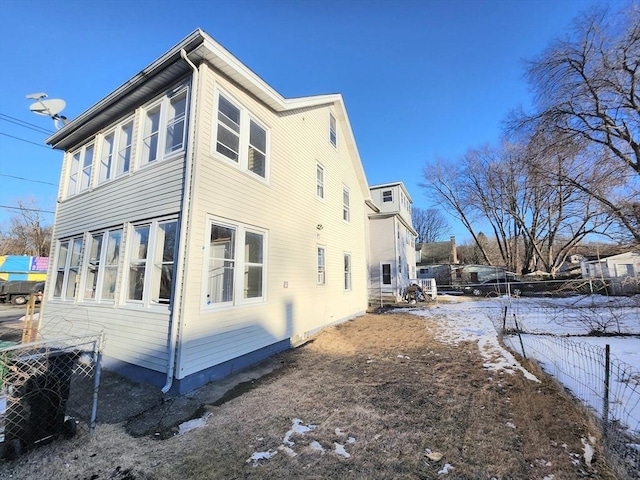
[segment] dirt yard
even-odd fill
[[[401,313],[369,314],[320,333],[312,342],[277,357],[284,366],[275,373],[255,382],[253,389],[219,406],[204,405],[202,426],[161,441],[150,436],[135,439],[127,434],[123,425],[99,424],[92,437],[87,434],[39,448],[15,462],[0,465],[0,479],[74,479],[99,480],[287,478],[316,479],[522,479],[557,480],[582,478],[615,479],[601,455],[596,431],[576,406],[550,381],[537,372],[542,384],[524,378],[521,373],[511,374],[485,370],[477,344],[443,344],[435,339],[439,323],[437,315],[425,318]],[[583,442],[588,439],[597,446],[590,466],[585,463]]]

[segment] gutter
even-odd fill
[[[174,300],[170,317],[168,341],[169,354],[167,364],[166,382],[161,391],[166,394],[172,387],[174,375],[180,328],[184,314],[184,294],[183,281],[186,276],[187,262],[187,248],[188,226],[191,208],[192,173],[195,154],[195,138],[197,95],[200,89],[198,68],[188,57],[183,47],[180,51],[180,55],[193,70],[193,78],[191,92],[189,134],[187,151],[185,155],[185,176],[182,203],[182,210],[180,216],[178,252],[182,252],[181,268],[177,269],[175,281],[173,287],[173,296]]]

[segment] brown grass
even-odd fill
[[[92,438],[84,435],[37,449],[13,463],[0,466],[0,478],[113,479],[265,479],[288,478],[323,479],[537,479],[614,478],[596,446],[596,455],[591,467],[583,464],[581,438],[597,435],[578,407],[547,378],[540,385],[521,376],[485,371],[476,344],[445,345],[433,339],[438,327],[438,319],[395,314],[368,315],[324,331],[311,343],[280,355],[283,370],[261,382],[258,387],[219,407],[207,406],[209,416],[205,427],[163,441],[128,436],[121,425],[99,425]],[[308,433],[292,435],[294,458],[278,449],[294,418],[318,426]],[[247,461],[253,453],[261,451],[279,452],[269,460]],[[345,446],[349,459],[334,453],[334,441]],[[444,455],[439,462],[426,458],[427,449]],[[446,475],[437,474],[447,462],[454,468]],[[325,448],[324,454],[309,446],[314,440]]]

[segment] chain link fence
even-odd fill
[[[97,409],[97,397],[100,378],[100,364],[102,344],[102,334],[82,337],[73,337],[22,344],[0,349],[0,452],[5,459],[14,459],[27,450],[60,437],[70,438],[80,431],[87,433],[94,428]]]
[[[617,323],[622,313],[618,307],[607,315],[602,312],[597,315],[580,308],[563,309],[543,308],[527,311],[525,316],[520,314],[517,300],[504,306],[500,314],[495,314],[492,319],[506,347],[523,357],[535,360],[545,372],[551,375],[569,391],[594,417],[602,432],[605,451],[610,462],[616,467],[621,478],[640,479],[640,371],[611,355],[607,337],[600,337],[603,345],[596,345],[577,340],[578,337],[554,334],[543,328],[550,318],[561,324],[571,325],[585,318],[595,318],[595,322],[604,321]]]

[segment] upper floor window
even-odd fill
[[[336,119],[333,114],[329,113],[329,136],[331,144],[335,147],[337,146],[337,134]]]
[[[72,154],[69,177],[67,188],[67,195],[71,196],[89,188],[91,185],[91,179],[94,153],[95,147],[93,143],[83,147]]]
[[[325,183],[324,174],[324,168],[320,164],[316,164],[316,194],[319,199],[324,199],[324,181]]]
[[[217,123],[215,138],[215,151],[230,160],[237,163],[240,167],[262,178],[266,178],[268,154],[268,130],[262,125],[245,109],[220,93],[218,96]]]
[[[386,190],[382,192],[383,203],[384,202],[392,202],[393,200],[393,194],[392,190]]]
[[[184,150],[185,146],[187,124],[186,119],[188,92],[187,86],[181,85],[170,91],[168,95],[144,108],[142,120],[142,143],[141,164],[143,165],[164,159],[173,153]]]
[[[350,194],[349,189],[345,186],[343,186],[343,220],[347,222],[350,222]]]
[[[131,158],[133,139],[133,120],[128,120],[103,136],[101,148],[99,170],[99,184],[112,179],[129,172],[131,164]]]
[[[234,225],[212,222],[210,226],[210,236],[206,282],[206,305],[233,305],[263,299],[265,294],[264,290],[265,280],[265,233],[242,225]]]

